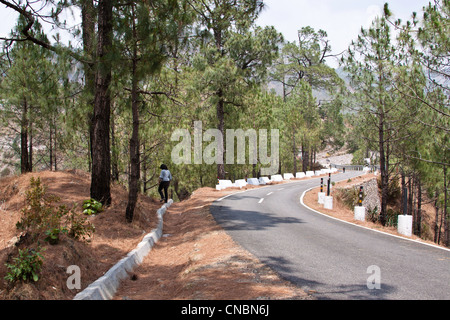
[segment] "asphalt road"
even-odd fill
[[[319,178],[253,189],[217,200],[211,207],[211,212],[216,220],[234,240],[276,271],[285,279],[299,286],[319,299],[337,299],[341,300],[370,299],[395,300],[400,299],[450,299],[450,251],[388,235],[363,228],[322,215],[308,209],[300,203],[300,197],[305,190],[319,185]],[[332,175],[332,181],[345,180],[358,174],[358,172]]]

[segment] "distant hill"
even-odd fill
[[[282,96],[283,96],[283,87],[281,83],[276,81],[272,81],[268,83],[267,88],[269,91],[273,90],[277,95]],[[330,100],[331,96],[324,90],[313,90],[313,96],[317,99],[318,103],[319,101]],[[347,73],[341,67],[334,70],[336,71],[336,72],[339,77],[344,80],[347,85],[347,86],[350,90],[350,81]]]

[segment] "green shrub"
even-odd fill
[[[46,236],[47,236],[44,240],[50,243],[51,245],[55,245],[59,243],[59,237],[60,233],[67,233],[67,229],[64,227],[60,228],[57,227],[50,229],[45,232]]]
[[[349,208],[353,210],[354,206],[358,204],[359,196],[359,189],[356,187],[353,187],[344,189],[342,188],[336,189],[335,193],[337,198],[345,205]]]
[[[69,211],[65,206],[56,207],[55,202],[59,201],[59,198],[46,193],[46,187],[41,184],[40,178],[35,179],[31,178],[30,182],[31,188],[26,191],[26,206],[22,211],[23,215],[16,225],[17,228],[26,231],[32,241],[39,243],[42,235],[45,235],[44,241],[53,245],[58,244],[62,233],[66,233],[71,237],[78,240],[85,240],[92,235],[95,230],[94,226],[83,216],[75,213],[73,209]],[[23,281],[38,281],[39,277],[38,275],[43,263],[43,257],[41,253],[44,249],[39,248],[37,249],[26,248],[22,250],[20,248],[18,257],[13,258],[14,264],[6,264],[9,271],[5,277],[8,282]],[[101,204],[92,202],[93,209],[97,212],[101,210]]]
[[[68,211],[65,206],[60,206],[56,208],[53,204],[59,200],[59,198],[55,196],[46,194],[46,187],[41,184],[40,178],[35,179],[31,178],[30,182],[31,188],[26,191],[26,205],[22,212],[23,214],[20,220],[16,225],[17,228],[28,232],[33,236],[38,236],[47,230],[58,228],[62,217],[67,214]]]
[[[386,226],[388,226],[397,227],[398,221],[398,215],[399,213],[390,208],[388,208],[386,214]]]
[[[68,232],[69,236],[77,240],[81,240],[88,241],[95,231],[95,227],[92,223],[88,222],[86,217],[76,215],[72,210],[68,217],[68,221],[70,226]]]
[[[379,210],[377,206],[376,206],[372,209],[367,209],[366,221],[367,220],[375,223],[378,222],[379,218]]]
[[[102,211],[102,204],[94,199],[88,199],[83,202],[83,213],[87,215],[91,215],[96,214]]]
[[[35,250],[26,248],[27,249],[21,250],[19,248],[19,256],[13,259],[15,263],[13,264],[6,264],[9,271],[4,279],[10,282],[21,281],[38,281],[39,277],[38,275],[43,263],[43,257],[40,252],[40,249]]]
[[[44,240],[53,245],[59,243],[59,236],[64,233],[76,239],[84,240],[92,235],[95,230],[94,226],[83,217],[79,217],[74,213],[75,207],[70,211],[63,205],[56,207],[54,203],[60,200],[58,197],[46,194],[46,187],[42,185],[40,179],[31,178],[30,182],[31,187],[26,193],[26,207],[22,211],[23,215],[20,221],[15,225],[19,229],[24,230],[31,235],[31,240],[37,240],[42,234],[46,234]],[[101,211],[102,204],[92,199],[84,202],[83,209],[86,204],[86,210],[95,210],[95,212]]]

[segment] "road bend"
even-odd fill
[[[315,178],[253,189],[216,200],[211,207],[211,212],[216,220],[236,242],[256,256],[263,262],[279,273],[281,277],[300,287],[319,299],[348,300],[374,299],[389,300],[417,299],[424,300],[450,299],[450,250],[427,245],[368,229],[325,216],[309,209],[300,203],[300,198],[304,191],[319,185],[321,179]],[[332,181],[346,180],[356,176],[361,172],[348,172],[332,175]]]

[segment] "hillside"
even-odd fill
[[[131,224],[126,223],[124,218],[128,194],[124,188],[112,185],[113,199],[112,205],[99,214],[88,218],[95,227],[95,232],[90,243],[77,241],[63,234],[60,244],[52,245],[41,241],[40,245],[46,249],[43,253],[44,261],[39,281],[35,283],[18,283],[12,289],[4,279],[8,271],[4,263],[12,263],[12,259],[18,255],[18,250],[27,247],[36,248],[38,243],[27,243],[27,236],[16,229],[16,224],[20,219],[22,210],[25,204],[25,191],[29,189],[31,177],[40,177],[42,183],[48,187],[48,193],[62,198],[58,204],[63,204],[70,208],[77,204],[75,212],[82,215],[81,205],[84,200],[89,199],[90,176],[81,171],[47,172],[33,173],[17,176],[13,176],[0,179],[0,218],[2,222],[0,226],[0,299],[72,299],[80,290],[69,290],[66,285],[66,281],[69,275],[66,271],[69,265],[79,265],[81,273],[82,289],[101,276],[112,266],[138,244],[144,234],[149,232],[155,227],[156,217],[156,210],[161,206],[158,201],[144,196],[140,197],[135,216],[135,221]]]

